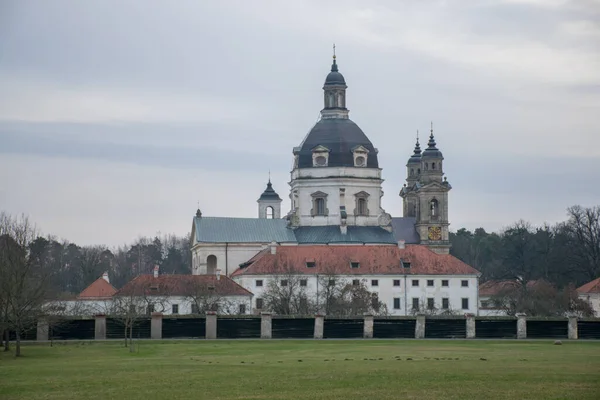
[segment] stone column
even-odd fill
[[[95,340],[106,340],[106,315],[102,314],[100,314],[95,316]]]
[[[577,316],[571,315],[570,315],[568,319],[568,339],[578,339],[578,320]]]
[[[415,332],[415,338],[417,339],[421,339],[425,338],[425,315],[417,315],[416,319]]]
[[[373,338],[373,333],[374,319],[373,315],[367,314],[365,315],[364,316],[364,322],[363,337],[366,338]]]
[[[266,312],[262,312],[261,315],[261,339],[271,339],[272,337],[272,317],[271,313]]]
[[[527,331],[526,314],[518,313],[520,314],[516,314],[517,320],[517,339],[526,339],[527,337]]]
[[[162,339],[162,322],[163,314],[159,312],[153,312],[151,315],[151,339]]]
[[[324,325],[324,316],[322,315],[318,315],[318,313],[315,317],[314,328],[314,339],[323,339]]]
[[[43,317],[41,317],[37,322],[37,341],[48,341],[49,339],[49,324],[47,319]]]
[[[217,337],[217,313],[213,311],[209,311],[206,313],[205,330],[205,338],[208,339],[216,339]]]
[[[475,315],[473,314],[466,314],[466,338],[468,339],[472,339],[476,338],[476,330]]]

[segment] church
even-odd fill
[[[323,85],[324,104],[318,121],[298,146],[293,148],[293,167],[289,184],[290,211],[282,211],[282,200],[270,181],[257,201],[258,218],[237,218],[204,216],[199,209],[193,220],[191,242],[193,275],[224,274],[254,294],[252,312],[260,312],[263,308],[262,296],[269,280],[275,280],[284,286],[288,281],[281,276],[288,274],[304,277],[300,281],[305,291],[319,293],[319,276],[326,274],[351,282],[363,281],[376,298],[387,305],[391,315],[406,315],[419,310],[457,310],[461,313],[477,313],[478,301],[477,292],[479,272],[450,254],[448,194],[452,187],[444,176],[444,158],[437,146],[432,127],[426,148],[422,151],[418,139],[406,165],[406,183],[398,190],[403,202],[403,217],[393,217],[382,208],[382,170],[378,160],[378,150],[359,126],[350,119],[347,104],[347,85],[334,56],[332,65]]]

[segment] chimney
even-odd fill
[[[221,273],[221,269],[216,269],[215,272],[216,276],[216,280],[219,281],[220,279]]]
[[[110,283],[109,276],[108,277],[108,272],[104,272],[102,276],[102,277],[106,282]]]
[[[277,243],[274,241],[272,241],[269,246],[270,248],[270,253],[273,255],[275,255],[277,250]]]
[[[398,248],[401,249],[405,249],[405,240],[399,240],[398,243]]]
[[[157,265],[155,265],[153,272],[153,274],[154,278],[158,278],[159,272],[159,266]]]

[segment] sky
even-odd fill
[[[405,165],[413,149],[417,129],[425,136],[432,120],[437,143],[445,156],[445,173],[451,186],[449,210],[451,229],[482,227],[495,232],[522,218],[536,225],[564,221],[569,205],[600,206],[600,0],[562,0],[294,1],[238,0],[214,1],[8,0],[0,1],[0,211],[28,215],[42,232],[83,245],[99,244],[114,246],[157,234],[188,234],[198,204],[205,216],[257,217],[257,201],[270,174],[275,189],[284,200],[282,212],[289,211],[289,184],[293,146],[298,146],[317,120],[322,104],[322,86],[331,64],[332,46],[335,42],[338,64],[348,83],[347,102],[351,117],[379,150],[379,163],[383,170],[383,209],[395,216],[402,216],[402,202],[398,194],[405,180]]]

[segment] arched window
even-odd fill
[[[430,216],[433,218],[438,218],[439,215],[438,202],[436,199],[432,199],[430,203]]]
[[[412,168],[411,167],[410,174],[411,177],[414,176],[414,168]]]
[[[420,168],[417,170],[417,174],[420,174],[421,171]]]
[[[325,199],[323,198],[316,198],[315,201],[315,214],[321,216],[325,215]]]
[[[359,198],[357,201],[357,207],[358,215],[364,216],[368,214],[367,207],[367,200],[364,198]]]
[[[424,164],[425,170],[428,170],[428,163],[425,162]]]
[[[435,163],[432,163],[431,166],[432,170],[435,170]]]
[[[274,219],[275,217],[274,208],[272,206],[268,206],[267,208],[266,206],[266,218],[269,219]]]
[[[207,274],[214,274],[216,273],[217,265],[217,257],[214,255],[209,255],[207,258]]]

